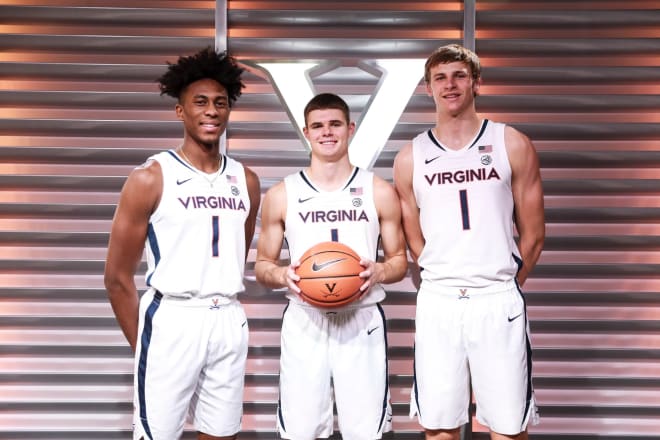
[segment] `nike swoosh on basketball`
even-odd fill
[[[522,315],[522,313],[519,314],[513,317],[507,317],[508,321],[508,322],[512,322],[513,321]]]
[[[316,272],[321,270],[327,267],[343,261],[346,258],[340,258],[338,259],[330,260],[323,263],[317,264],[315,261],[312,265],[312,271]]]
[[[312,199],[314,197],[310,197],[306,198],[300,198],[298,199],[298,203],[303,203],[307,201]]]
[[[193,178],[189,178],[187,179],[181,180],[177,180],[177,185],[181,185],[192,179]]]
[[[436,157],[429,159],[425,159],[425,164],[428,164],[432,162],[441,157],[442,156],[436,156]]]

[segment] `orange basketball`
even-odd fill
[[[349,247],[339,242],[323,242],[313,246],[306,251],[300,259],[301,265],[295,270],[300,279],[297,286],[301,289],[301,295],[305,301],[319,307],[338,307],[349,303],[357,299],[360,295],[360,287],[365,281],[359,277],[359,273],[365,270],[359,263],[361,258]]]

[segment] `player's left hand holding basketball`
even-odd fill
[[[301,291],[297,284],[300,280],[300,276],[296,272],[296,268],[300,265],[300,261],[291,263],[289,266],[285,266],[284,278],[284,282],[287,287],[292,291],[298,295]]]
[[[367,294],[373,284],[375,284],[379,282],[383,279],[382,276],[383,275],[382,270],[376,262],[370,260],[365,259],[361,259],[360,264],[366,269],[358,275],[365,280],[364,284],[360,288],[361,292],[360,298]]]

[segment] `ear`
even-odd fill
[[[181,104],[177,103],[175,106],[175,109],[176,115],[179,120],[183,120],[183,107]]]
[[[473,92],[474,96],[478,96],[479,94],[480,87],[482,83],[482,81],[481,77],[478,77],[473,83]]]
[[[353,136],[355,132],[356,128],[356,126],[355,122],[351,121],[348,125],[348,128],[349,138]]]
[[[306,126],[302,128],[303,133],[305,138],[309,141],[310,140],[309,138],[309,134],[308,129]]]
[[[427,95],[431,97],[433,97],[433,93],[430,86],[429,82],[425,82],[425,86]]]

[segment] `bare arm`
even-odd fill
[[[295,283],[299,278],[293,271],[295,264],[284,266],[279,265],[279,259],[284,237],[284,225],[286,213],[286,189],[284,183],[280,182],[269,190],[264,197],[261,214],[261,230],[257,246],[257,255],[255,267],[255,273],[258,282],[270,288],[288,287],[296,292],[301,292]]]
[[[256,225],[257,215],[259,209],[261,198],[261,191],[259,179],[253,171],[244,166],[247,187],[250,201],[250,211],[245,222],[245,246],[246,260],[254,234]]]
[[[403,230],[411,254],[415,262],[417,261],[425,244],[425,240],[422,234],[420,223],[419,209],[416,202],[413,190],[413,167],[412,144],[406,144],[395,157],[394,166],[394,180],[396,191],[400,200]]]
[[[158,204],[162,190],[162,173],[158,162],[152,162],[144,166],[133,170],[127,179],[122,190],[112,225],[105,268],[104,281],[112,308],[120,326],[133,351],[136,347],[138,320],[138,295],[134,277],[143,253],[147,232],[149,217]]]
[[[507,127],[505,133],[505,142],[512,171],[512,191],[514,200],[515,220],[516,226],[519,236],[519,244],[523,265],[517,276],[518,282],[522,286],[539,259],[545,238],[545,226],[543,192],[538,156],[530,140],[523,134],[511,127]]]
[[[407,260],[404,235],[401,226],[401,210],[396,192],[390,184],[378,176],[374,176],[374,196],[376,208],[379,216],[381,243],[384,254],[384,261],[373,263],[373,267],[367,266],[367,272],[370,272],[369,285],[376,283],[382,283],[386,284],[400,281],[405,275],[407,267]],[[364,291],[369,287],[362,286]]]

